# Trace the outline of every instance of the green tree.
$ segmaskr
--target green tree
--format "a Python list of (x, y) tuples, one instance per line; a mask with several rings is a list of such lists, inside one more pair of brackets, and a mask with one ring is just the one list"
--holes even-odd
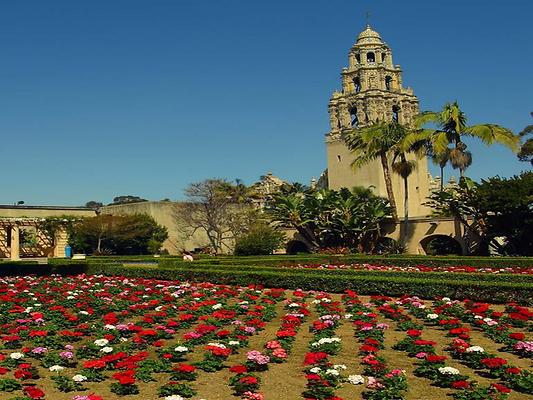
[(235, 255), (245, 256), (250, 255), (267, 255), (271, 254), (282, 246), (286, 239), (285, 234), (281, 232), (275, 227), (262, 220), (259, 220), (251, 226), (247, 232), (237, 237), (235, 247)]
[(370, 191), (358, 189), (351, 191), (345, 188), (338, 191), (326, 189), (319, 190), (299, 187), (295, 185), (282, 188), (279, 193), (273, 195), (268, 203), (267, 210), (273, 221), (294, 229), (311, 245), (313, 251), (329, 247), (347, 247), (353, 250), (364, 251), (372, 251), (379, 236), (380, 224), (385, 218), (391, 214), (391, 208), (387, 200), (374, 195)]
[(143, 202), (145, 202), (149, 201), (145, 199), (138, 196), (126, 195), (122, 195), (114, 198), (112, 203), (109, 204), (112, 205), (116, 205), (134, 203)]
[(255, 218), (247, 187), (239, 181), (234, 184), (222, 179), (208, 179), (203, 181), (190, 184), (185, 190), (186, 201), (177, 209), (175, 217), (183, 227), (185, 234), (189, 236), (198, 231), (205, 233), (211, 247), (215, 254), (226, 252), (233, 252), (234, 242), (239, 233), (244, 232)]
[(405, 127), (394, 121), (392, 122), (375, 124), (368, 127), (354, 130), (343, 137), (346, 144), (355, 157), (352, 166), (356, 168), (367, 164), (375, 159), (379, 159), (381, 163), (388, 197), (392, 210), (392, 215), (395, 221), (398, 221), (397, 207), (392, 185), (391, 171), (389, 165), (389, 154), (397, 148), (405, 135)]
[(489, 243), (496, 237), (506, 237), (506, 243), (501, 249), (501, 254), (533, 255), (533, 172), (523, 172), (521, 175), (508, 178), (493, 177), (476, 183), (467, 178), (462, 180), (457, 187), (446, 188), (441, 192), (432, 193), (428, 205), (434, 209), (437, 215), (453, 216), (464, 226), (469, 244), (469, 251), (477, 246), (480, 252), (486, 251)]
[[(520, 161), (529, 162), (533, 167), (533, 138), (527, 138), (521, 145), (521, 147), (518, 153), (518, 158)], [(533, 134), (533, 124), (532, 124), (525, 127), (518, 135), (523, 138), (529, 135)], [(529, 114), (533, 117), (533, 111)]]
[(149, 216), (144, 214), (128, 215), (109, 215), (103, 214), (75, 222), (70, 229), (70, 236), (69, 241), (75, 250), (87, 253), (111, 253), (124, 255), (135, 254), (146, 254), (157, 252), (168, 236), (167, 228), (159, 225)]
[[(438, 157), (449, 151), (449, 161), (454, 169), (459, 169), (461, 178), (465, 177), (465, 170), (472, 164), (472, 155), (464, 141), (464, 137), (474, 137), (479, 139), (488, 146), (498, 142), (516, 152), (519, 142), (519, 137), (506, 128), (492, 124), (467, 125), (467, 118), (465, 114), (460, 108), (458, 102), (446, 104), (440, 112), (425, 112), (416, 117), (415, 127), (423, 127), (410, 133), (405, 141), (407, 146), (418, 145), (422, 144), (432, 154)], [(422, 128), (428, 124), (436, 125), (437, 128)]]

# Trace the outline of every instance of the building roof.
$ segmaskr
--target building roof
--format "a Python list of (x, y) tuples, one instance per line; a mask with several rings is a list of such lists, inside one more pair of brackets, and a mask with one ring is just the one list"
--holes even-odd
[(356, 44), (383, 44), (383, 40), (381, 38), (380, 34), (371, 28), (368, 24), (365, 29), (359, 35), (357, 39)]

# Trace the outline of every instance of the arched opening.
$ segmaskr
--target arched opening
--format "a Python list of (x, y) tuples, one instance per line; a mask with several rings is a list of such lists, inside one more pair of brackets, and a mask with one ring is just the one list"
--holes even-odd
[(360, 55), (358, 54), (356, 54), (355, 57), (357, 63), (360, 64), (361, 62)]
[(356, 128), (359, 126), (359, 122), (357, 114), (357, 109), (358, 108), (354, 107), (350, 109), (351, 126), (355, 128)]
[(359, 77), (355, 77), (353, 80), (355, 91), (356, 93), (360, 92), (361, 88), (360, 78)]
[(371, 64), (375, 63), (375, 54), (372, 52), (368, 52), (366, 55), (367, 59), (367, 63), (373, 63)]
[(309, 253), (310, 251), (308, 246), (304, 242), (297, 240), (292, 240), (287, 243), (286, 250), (287, 254), (294, 255), (300, 253)]
[(462, 255), (462, 248), (459, 242), (455, 239), (451, 237), (444, 235), (433, 235), (425, 238), (419, 243), (427, 255)]
[(387, 55), (386, 53), (382, 53), (382, 62), (385, 63), (386, 63), (386, 59)]
[(386, 90), (389, 90), (389, 92), (392, 88), (392, 77), (390, 76), (386, 76), (385, 79), (385, 84)]
[(392, 108), (392, 116), (393, 120), (397, 122), (399, 121), (399, 117), (400, 107), (396, 105), (395, 104)]

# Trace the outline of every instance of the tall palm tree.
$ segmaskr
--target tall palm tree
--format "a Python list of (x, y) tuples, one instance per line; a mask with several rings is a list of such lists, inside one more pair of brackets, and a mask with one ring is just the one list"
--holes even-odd
[(389, 123), (379, 123), (367, 127), (354, 130), (344, 136), (344, 140), (348, 148), (355, 156), (352, 167), (357, 168), (369, 163), (375, 159), (379, 158), (382, 166), (387, 194), (392, 210), (392, 214), (394, 221), (398, 220), (397, 208), (392, 186), (391, 174), (389, 166), (388, 152), (397, 144), (397, 137), (401, 134), (397, 128), (399, 124)]
[[(346, 144), (355, 157), (352, 166), (356, 168), (366, 164), (379, 157), (382, 166), (388, 199), (392, 208), (392, 215), (395, 221), (398, 221), (398, 217), (396, 201), (393, 191), (391, 175), (389, 164), (390, 156), (393, 155), (393, 170), (401, 175), (404, 179), (405, 186), (407, 190), (407, 178), (411, 173), (414, 168), (414, 164), (406, 160), (405, 153), (414, 150), (403, 145), (404, 140), (408, 133), (408, 128), (395, 121), (380, 123), (352, 131), (344, 136), (344, 139)], [(408, 202), (408, 191), (406, 190), (405, 195)], [(404, 208), (407, 210), (407, 201)]]
[(447, 147), (444, 152), (440, 153), (434, 153), (430, 150), (428, 155), (430, 156), (433, 163), (439, 166), (440, 170), (440, 191), (441, 193), (444, 189), (444, 169), (450, 160), (450, 149)]
[[(472, 164), (472, 156), (463, 140), (466, 136), (480, 138), (483, 143), (490, 145), (497, 143), (504, 145), (514, 151), (518, 150), (519, 137), (506, 128), (493, 124), (483, 124), (467, 126), (467, 118), (457, 102), (446, 104), (440, 112), (424, 112), (416, 118), (415, 125), (421, 128), (410, 134), (406, 140), (407, 146), (422, 142), (435, 155), (439, 155), (449, 151), (449, 160), (453, 168), (460, 170), (461, 179), (464, 179), (465, 170)], [(437, 128), (423, 128), (428, 123), (436, 124)]]
[[(417, 164), (416, 161), (407, 159), (405, 152), (395, 150), (396, 152), (392, 163), (392, 167), (393, 171), (402, 177), (404, 185), (404, 221), (405, 227), (407, 226), (409, 219), (408, 202), (409, 204), (408, 178), (416, 168)], [(401, 143), (398, 144), (401, 146)], [(404, 232), (406, 231), (404, 228)]]

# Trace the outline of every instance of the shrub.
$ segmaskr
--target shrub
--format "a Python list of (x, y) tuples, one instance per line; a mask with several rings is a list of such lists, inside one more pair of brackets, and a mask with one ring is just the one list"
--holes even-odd
[(261, 222), (256, 224), (245, 234), (237, 238), (235, 246), (235, 255), (239, 256), (262, 255), (271, 255), (276, 249), (280, 248), (285, 240), (285, 236), (284, 233), (278, 231), (267, 223)]

